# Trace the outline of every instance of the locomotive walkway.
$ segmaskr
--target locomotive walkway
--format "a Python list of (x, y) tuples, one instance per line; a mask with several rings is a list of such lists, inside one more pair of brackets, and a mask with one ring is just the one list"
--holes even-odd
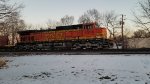
[(59, 50), (55, 51), (57, 50), (53, 51), (49, 51), (45, 50), (41, 51), (42, 50), (38, 51), (0, 51), (0, 56), (7, 55), (7, 56), (22, 55), (96, 55), (107, 54), (111, 54), (109, 55), (114, 54), (150, 54), (150, 49), (123, 49), (125, 50), (119, 49), (104, 49), (102, 50), (61, 50), (57, 51)]

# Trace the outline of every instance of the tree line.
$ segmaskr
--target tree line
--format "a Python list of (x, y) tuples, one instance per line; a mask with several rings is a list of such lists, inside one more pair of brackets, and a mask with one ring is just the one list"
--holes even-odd
[[(13, 3), (15, 4), (9, 4), (9, 0), (0, 0), (0, 35), (6, 35), (11, 36), (12, 41), (11, 44), (14, 44), (14, 40), (16, 35), (17, 35), (17, 31), (24, 30), (26, 30), (29, 26), (26, 24), (25, 23), (23, 19), (21, 19), (21, 12), (24, 7), (24, 5), (22, 4)], [(103, 26), (107, 28), (110, 34), (109, 38), (110, 37), (116, 38), (115, 37), (116, 34), (117, 36), (117, 32), (118, 32), (116, 28), (120, 28), (120, 14), (115, 13), (115, 11), (108, 11), (104, 13), (100, 13), (97, 9), (90, 9), (86, 11), (79, 17), (78, 22), (79, 23), (83, 23), (96, 22), (99, 27)], [(141, 11), (137, 11), (139, 10), (133, 12), (133, 16), (136, 18), (133, 20), (132, 20), (136, 25), (137, 28), (140, 28), (137, 31), (133, 32), (132, 38), (133, 37), (137, 38), (144, 37), (150, 37), (150, 4), (150, 0), (146, 0), (138, 2), (139, 7)], [(47, 25), (50, 29), (51, 28), (58, 26), (72, 25), (74, 22), (74, 16), (66, 15), (59, 20), (61, 21), (48, 20)], [(129, 31), (123, 31), (127, 33), (124, 34), (127, 35)]]

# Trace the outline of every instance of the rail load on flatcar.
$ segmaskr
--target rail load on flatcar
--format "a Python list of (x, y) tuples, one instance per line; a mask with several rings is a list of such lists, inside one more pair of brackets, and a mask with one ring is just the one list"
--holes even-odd
[(53, 50), (70, 49), (99, 49), (108, 48), (112, 47), (112, 43), (113, 44), (111, 40), (107, 39), (107, 29), (105, 28), (99, 27), (94, 23), (88, 23), (84, 24), (79, 24), (75, 25), (61, 26), (56, 27), (56, 29), (40, 30), (33, 30), (19, 31), (18, 33), (20, 36), (20, 40), (16, 45), (17, 49), (30, 50)]

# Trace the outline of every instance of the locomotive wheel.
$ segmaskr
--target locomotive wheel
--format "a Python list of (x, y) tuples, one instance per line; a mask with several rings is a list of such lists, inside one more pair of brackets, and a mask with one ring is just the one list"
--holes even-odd
[(92, 47), (92, 49), (96, 50), (101, 49), (102, 49), (102, 45), (100, 45), (97, 43), (98, 44), (93, 44)]
[(74, 44), (72, 49), (75, 50), (82, 48), (81, 47), (79, 43), (76, 43)]
[(92, 48), (92, 44), (89, 42), (88, 42), (85, 44), (86, 48), (87, 49), (91, 49)]

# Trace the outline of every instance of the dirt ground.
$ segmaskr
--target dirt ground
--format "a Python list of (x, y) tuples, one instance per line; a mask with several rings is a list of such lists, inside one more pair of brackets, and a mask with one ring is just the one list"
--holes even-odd
[(4, 58), (0, 58), (0, 68), (4, 66), (5, 64), (6, 66), (6, 62)]
[(8, 56), (4, 58), (6, 62), (8, 67), (0, 69), (0, 84), (150, 84), (150, 56), (145, 54), (122, 54), (120, 55), (38, 55), (16, 56), (14, 57)]

